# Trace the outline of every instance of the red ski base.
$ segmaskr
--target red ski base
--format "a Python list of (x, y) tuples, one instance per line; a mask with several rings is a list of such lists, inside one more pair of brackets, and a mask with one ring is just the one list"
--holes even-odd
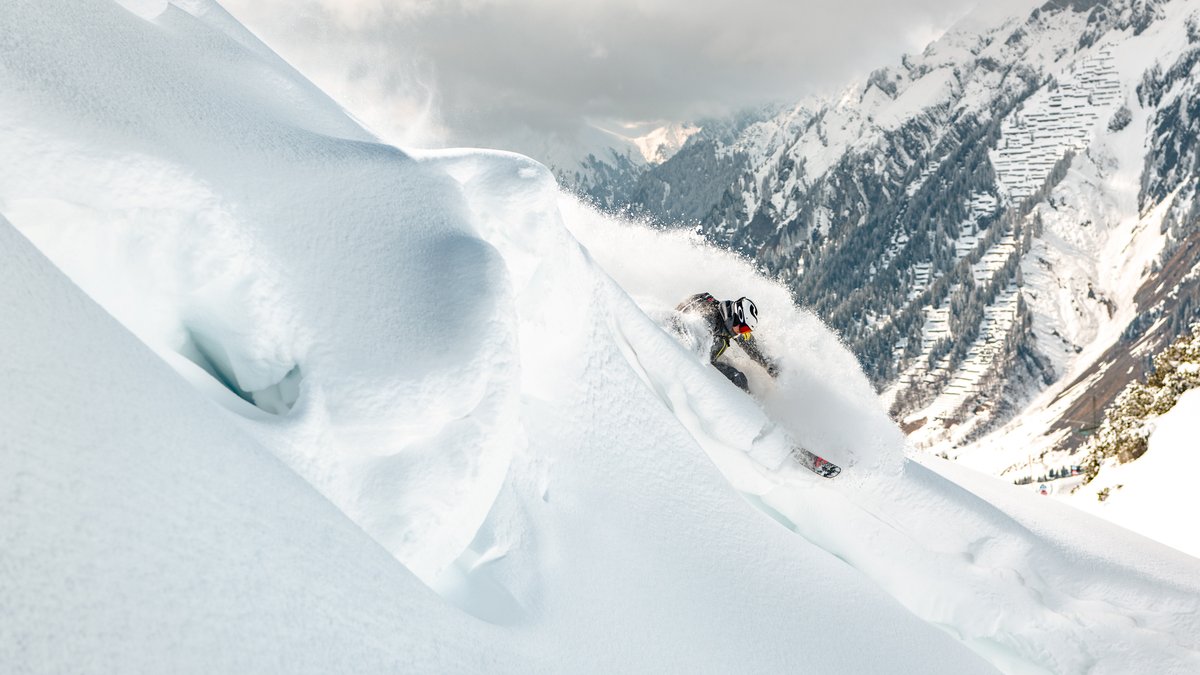
[(818, 456), (801, 447), (795, 447), (791, 454), (794, 460), (799, 464), (819, 475), (826, 478), (832, 478), (841, 473), (841, 467)]

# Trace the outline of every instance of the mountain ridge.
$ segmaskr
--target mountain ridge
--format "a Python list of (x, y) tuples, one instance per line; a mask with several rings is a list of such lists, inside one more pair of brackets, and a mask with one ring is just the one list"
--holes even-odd
[[(908, 55), (827, 100), (809, 100), (744, 124), (718, 141), (700, 131), (692, 147), (641, 173), (638, 190), (612, 190), (600, 204), (635, 211), (661, 223), (695, 225), (708, 239), (741, 252), (792, 288), (798, 303), (809, 306), (845, 339), (917, 445), (944, 453), (998, 429), (1050, 389), (1073, 404), (1050, 424), (1039, 452), (1071, 452), (1080, 406), (1091, 405), (1085, 371), (1114, 372), (1102, 365), (1141, 340), (1161, 347), (1195, 314), (1185, 258), (1169, 261), (1197, 218), (1187, 207), (1195, 148), (1187, 122), (1195, 119), (1176, 86), (1193, 86), (1197, 6), (1190, 2), (1067, 0), (1042, 4), (1025, 15), (962, 21), (918, 55)], [(1116, 284), (1104, 266), (1069, 262), (1101, 257), (1124, 240), (1126, 247), (1156, 226), (1160, 216), (1168, 236), (1156, 246), (1143, 240)], [(1063, 222), (1062, 200), (1105, 205), (1074, 225)], [(1158, 280), (1179, 292), (1151, 300)], [(1141, 138), (1148, 138), (1149, 157), (1136, 156)], [(1113, 383), (1099, 386), (1102, 399), (1116, 394)], [(1160, 313), (1174, 318), (1149, 330)], [(1135, 172), (1136, 196), (1127, 186)]]

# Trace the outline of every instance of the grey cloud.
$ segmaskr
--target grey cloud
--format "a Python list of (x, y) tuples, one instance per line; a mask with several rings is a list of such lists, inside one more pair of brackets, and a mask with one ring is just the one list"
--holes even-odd
[[(970, 9), (971, 0), (844, 0), (840, 2), (629, 0), (559, 2), (550, 0), (415, 1), (346, 0), (226, 0), (228, 8), (294, 64), (375, 126), (393, 127), (392, 136), (405, 126), (405, 116), (429, 103), (433, 91), (437, 122), (431, 128), (440, 141), (486, 144), (515, 126), (565, 133), (586, 118), (618, 121), (685, 120), (771, 100), (794, 100), (807, 93), (837, 87), (875, 67), (895, 61)], [(367, 98), (373, 101), (371, 115), (358, 111)], [(1030, 0), (998, 0), (1026, 7)]]

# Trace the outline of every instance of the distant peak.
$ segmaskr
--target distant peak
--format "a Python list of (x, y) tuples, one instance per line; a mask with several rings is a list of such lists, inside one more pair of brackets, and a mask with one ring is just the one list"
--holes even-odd
[(690, 137), (700, 131), (701, 127), (686, 123), (671, 123), (657, 128), (642, 136), (631, 139), (647, 162), (653, 164), (659, 164), (671, 158), (686, 142)]

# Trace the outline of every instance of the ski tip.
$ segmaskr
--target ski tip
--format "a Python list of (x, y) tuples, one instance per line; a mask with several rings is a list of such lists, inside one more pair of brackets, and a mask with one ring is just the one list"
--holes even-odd
[(820, 476), (827, 478), (831, 478), (835, 477), (841, 473), (841, 467), (828, 461), (801, 447), (795, 447), (792, 452), (793, 459), (799, 464)]
[(840, 474), (842, 468), (820, 457), (816, 457), (815, 460), (810, 468), (819, 475), (826, 478), (833, 478)]

